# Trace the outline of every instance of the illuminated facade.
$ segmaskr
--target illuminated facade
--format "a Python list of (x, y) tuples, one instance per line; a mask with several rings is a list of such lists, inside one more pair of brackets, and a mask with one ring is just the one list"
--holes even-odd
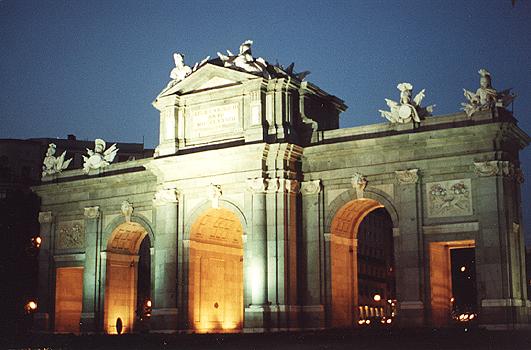
[[(404, 326), (447, 325), (450, 321), (452, 285), (449, 249), (475, 248), (478, 324), (487, 327), (512, 327), (528, 323), (530, 304), (527, 299), (523, 236), (521, 228), (519, 151), (529, 143), (529, 137), (518, 128), (512, 114), (502, 108), (479, 112), (470, 117), (463, 113), (428, 118), (417, 124), (378, 124), (339, 130), (339, 114), (347, 108), (342, 101), (292, 74), (271, 67), (267, 77), (224, 65), (216, 58), (164, 89), (153, 104), (160, 112), (160, 140), (154, 157), (113, 164), (94, 175), (86, 175), (79, 169), (65, 171), (34, 189), (42, 201), (39, 223), (43, 241), (40, 253), (39, 312), (35, 315), (36, 327), (51, 332), (134, 332), (146, 328), (155, 331), (191, 330), (201, 332), (271, 331), (285, 329), (307, 329), (356, 326), (362, 317), (360, 305), (386, 309), (389, 297), (396, 304), (393, 322)], [(377, 210), (389, 221), (378, 244), (358, 243), (358, 230), (366, 217)], [(368, 286), (378, 280), (382, 300), (375, 300)], [(149, 315), (142, 310), (147, 299), (152, 303)], [(366, 260), (382, 254), (382, 258), (367, 265)], [(358, 244), (371, 251), (359, 253)], [(392, 240), (391, 258), (386, 254)]]

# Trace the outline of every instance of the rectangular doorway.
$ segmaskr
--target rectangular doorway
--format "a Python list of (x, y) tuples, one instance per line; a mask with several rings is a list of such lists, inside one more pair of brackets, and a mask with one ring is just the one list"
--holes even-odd
[(452, 321), (452, 317), (456, 313), (473, 312), (476, 308), (477, 295), (476, 290), (475, 261), (475, 240), (464, 240), (462, 241), (432, 242), (429, 246), (430, 264), (430, 282), (431, 316), (432, 324), (437, 327), (441, 327), (450, 325)]
[(71, 333), (78, 334), (80, 331), (80, 322), (82, 307), (83, 285), (83, 267), (65, 267), (56, 269), (56, 284), (55, 307), (55, 331), (61, 333)]

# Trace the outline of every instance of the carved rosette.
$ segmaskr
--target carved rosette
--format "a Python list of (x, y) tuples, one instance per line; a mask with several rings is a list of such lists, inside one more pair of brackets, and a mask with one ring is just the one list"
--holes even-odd
[(92, 207), (88, 207), (84, 208), (84, 217), (87, 219), (94, 219), (98, 218), (100, 214), (99, 207), (100, 206), (94, 206)]
[(413, 184), (417, 183), (419, 178), (418, 171), (420, 169), (409, 169), (407, 170), (395, 171), (395, 173), (398, 184), (404, 185), (407, 184)]
[(63, 222), (58, 225), (57, 234), (57, 238), (56, 245), (57, 249), (76, 249), (83, 248), (85, 243), (85, 236), (83, 224), (83, 221), (79, 221), (75, 221)]
[(268, 179), (263, 178), (259, 177), (261, 178), (256, 178), (248, 179), (247, 182), (248, 188), (251, 192), (255, 193), (259, 193), (264, 192), (268, 189)]
[(368, 182), (367, 177), (360, 173), (356, 173), (352, 176), (351, 183), (357, 194), (357, 197), (360, 198), (364, 197), (364, 192), (367, 186)]
[(131, 222), (131, 217), (134, 209), (132, 205), (132, 204), (127, 201), (123, 201), (121, 205), (121, 212), (124, 217), (126, 222)]
[(47, 224), (52, 222), (52, 212), (50, 211), (46, 211), (48, 212), (39, 212), (38, 220), (40, 224)]
[(210, 184), (208, 188), (208, 192), (209, 200), (210, 198), (212, 204), (212, 208), (219, 208), (219, 200), (222, 195), (222, 190), (220, 185), (218, 185)]
[(313, 195), (318, 194), (321, 190), (321, 181), (319, 178), (318, 180), (306, 181), (301, 183), (300, 191), (302, 195)]
[(165, 205), (171, 203), (177, 203), (179, 194), (176, 188), (160, 188), (155, 194), (153, 200), (154, 205)]

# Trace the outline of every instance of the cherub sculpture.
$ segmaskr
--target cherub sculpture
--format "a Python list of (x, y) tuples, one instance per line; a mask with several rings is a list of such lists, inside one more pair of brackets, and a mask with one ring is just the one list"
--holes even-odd
[(264, 59), (260, 57), (255, 59), (252, 55), (251, 48), (252, 43), (253, 45), (253, 40), (247, 40), (240, 45), (240, 46), (238, 55), (234, 55), (231, 51), (227, 50), (228, 56), (224, 55), (219, 52), (217, 53), (219, 57), (223, 63), (225, 67), (235, 67), (240, 69), (246, 72), (252, 73), (256, 73), (260, 74), (266, 78), (269, 78), (270, 76), (267, 70), (268, 64)]
[(479, 111), (492, 109), (495, 106), (506, 107), (512, 103), (516, 95), (510, 93), (511, 88), (498, 93), (492, 86), (491, 74), (485, 69), (481, 69), (477, 72), (480, 74), (480, 86), (475, 93), (465, 89), (463, 89), (465, 97), (468, 101), (461, 103), (463, 109), (470, 118), (475, 113)]
[(42, 177), (59, 173), (67, 168), (72, 160), (72, 158), (65, 160), (66, 150), (59, 157), (55, 157), (56, 150), (56, 146), (54, 143), (50, 143), (47, 150), (46, 155), (43, 162), (42, 171)]
[(381, 116), (387, 119), (392, 123), (407, 123), (411, 121), (419, 123), (433, 112), (435, 105), (431, 105), (424, 108), (420, 106), (422, 101), (425, 96), (425, 89), (421, 90), (414, 98), (412, 102), (411, 98), (413, 86), (409, 83), (399, 83), (396, 88), (400, 91), (400, 103), (386, 98), (385, 100), (390, 109), (390, 111), (379, 110)]
[(106, 145), (104, 140), (100, 139), (96, 139), (94, 151), (87, 149), (88, 156), (83, 156), (84, 161), (83, 170), (87, 174), (92, 170), (101, 169), (107, 167), (114, 159), (119, 149), (114, 144), (105, 151)]

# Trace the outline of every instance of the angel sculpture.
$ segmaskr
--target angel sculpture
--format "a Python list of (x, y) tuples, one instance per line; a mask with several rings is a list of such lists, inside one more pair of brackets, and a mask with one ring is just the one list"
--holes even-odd
[(470, 118), (475, 113), (479, 111), (491, 109), (495, 106), (506, 107), (511, 104), (516, 96), (510, 93), (511, 88), (498, 93), (492, 86), (491, 74), (485, 69), (481, 69), (477, 72), (480, 74), (480, 86), (475, 93), (471, 91), (463, 89), (465, 97), (468, 101), (461, 103), (463, 109)]
[(96, 139), (94, 151), (87, 149), (88, 156), (83, 156), (84, 162), (83, 169), (85, 174), (89, 174), (90, 170), (102, 169), (108, 166), (114, 159), (119, 149), (114, 144), (105, 151), (106, 145), (104, 140), (100, 139)]
[(43, 162), (42, 171), (42, 177), (59, 173), (67, 168), (72, 160), (72, 158), (65, 160), (66, 151), (63, 152), (59, 157), (55, 157), (56, 150), (56, 146), (54, 143), (50, 143), (47, 150), (46, 155)]
[(264, 59), (260, 57), (255, 59), (252, 55), (251, 48), (252, 43), (253, 45), (253, 40), (247, 40), (240, 45), (240, 46), (238, 55), (234, 55), (229, 49), (227, 52), (228, 56), (220, 53), (220, 52), (217, 53), (224, 65), (224, 67), (234, 67), (239, 68), (245, 72), (262, 74), (261, 75), (266, 78), (269, 78), (270, 76), (267, 70), (268, 64)]
[(422, 90), (411, 100), (413, 86), (409, 83), (399, 83), (396, 88), (400, 91), (400, 103), (386, 98), (385, 100), (390, 109), (390, 111), (379, 110), (381, 116), (387, 119), (392, 123), (407, 123), (413, 120), (415, 122), (419, 123), (433, 112), (434, 104), (426, 107), (421, 107), (420, 105), (425, 95), (425, 89)]

